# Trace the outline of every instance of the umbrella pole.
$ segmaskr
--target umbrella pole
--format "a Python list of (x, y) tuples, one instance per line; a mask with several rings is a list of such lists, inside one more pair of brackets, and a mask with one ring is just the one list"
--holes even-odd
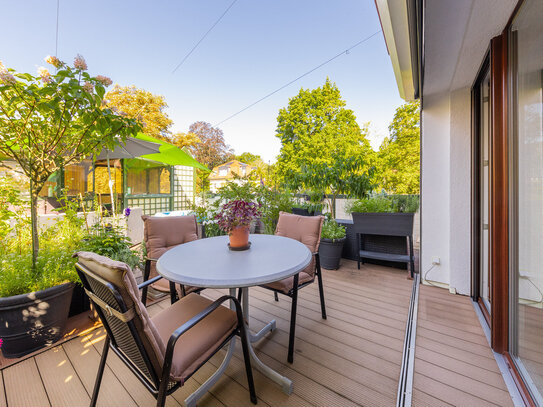
[(109, 152), (107, 155), (107, 167), (108, 171), (109, 185), (111, 201), (113, 217), (115, 218), (116, 217), (115, 206), (113, 188), (113, 181), (111, 175), (110, 163), (109, 156)]

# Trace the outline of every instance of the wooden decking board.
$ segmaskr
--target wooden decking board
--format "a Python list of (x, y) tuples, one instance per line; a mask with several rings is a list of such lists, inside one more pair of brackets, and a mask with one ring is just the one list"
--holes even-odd
[[(377, 306), (383, 305), (384, 308), (393, 312), (397, 312), (405, 309), (406, 303), (408, 304), (409, 300), (404, 297), (397, 296), (391, 297), (387, 291), (387, 297), (385, 302), (383, 298), (380, 292), (375, 288), (367, 287), (361, 288), (355, 293), (348, 292), (346, 287), (339, 286), (328, 280), (323, 281), (325, 296), (338, 301), (345, 300), (349, 300), (354, 303), (363, 304), (367, 304)], [(300, 290), (300, 294), (303, 293), (304, 289)], [(385, 292), (382, 288), (382, 292)]]
[[(77, 338), (64, 344), (63, 347), (88, 394), (92, 395), (100, 360), (100, 355), (93, 346), (84, 348), (85, 340), (82, 338)], [(103, 406), (107, 405), (113, 407), (132, 407), (138, 405), (112, 371), (110, 367), (106, 365), (98, 399), (98, 405)], [(98, 344), (104, 344), (102, 339)]]
[(87, 405), (90, 401), (89, 393), (84, 388), (77, 373), (74, 369), (61, 345), (51, 349), (36, 356), (35, 360), (41, 376), (46, 391), (52, 405), (54, 406), (71, 407), (77, 405)]
[[(374, 304), (363, 303), (343, 297), (342, 298), (339, 292), (337, 297), (326, 298), (326, 293), (325, 296), (327, 311), (334, 311), (341, 314), (350, 316), (363, 315), (374, 316), (375, 318), (384, 317), (393, 321), (405, 322), (405, 317), (401, 313), (405, 313), (405, 308), (399, 310), (391, 311), (378, 306), (375, 302)], [(300, 301), (306, 301), (314, 306), (320, 307), (320, 298), (311, 293), (300, 290), (298, 297)]]
[[(350, 365), (354, 375), (359, 374), (363, 382), (365, 371), (374, 375), (378, 378), (382, 378), (385, 382), (389, 381), (392, 388), (397, 382), (400, 368), (401, 354), (398, 350), (394, 355), (395, 363), (382, 359), (383, 352), (380, 353), (381, 358), (343, 344), (335, 339), (323, 337), (319, 334), (319, 326), (312, 330), (298, 326), (296, 332), (296, 351), (309, 357), (326, 366), (339, 366), (342, 372), (347, 374), (346, 365)], [(254, 330), (256, 326), (262, 326), (275, 317), (277, 330), (268, 337), (282, 346), (288, 344), (289, 320), (265, 313), (260, 310), (253, 308), (251, 314), (251, 323)], [(203, 295), (207, 295), (214, 299), (223, 294), (218, 291), (212, 293), (207, 289)]]
[(416, 349), (417, 358), (436, 365), (447, 370), (458, 373), (468, 378), (487, 384), (491, 385), (501, 390), (503, 389), (503, 378), (500, 372), (493, 372), (458, 360), (449, 356), (438, 353), (421, 348)]
[[(399, 335), (397, 330), (381, 326), (375, 322), (359, 319), (353, 319), (352, 323), (344, 320), (330, 318), (326, 320), (322, 320), (320, 309), (314, 309), (304, 306), (303, 302), (299, 300), (297, 311), (297, 321), (300, 325), (312, 327), (316, 324), (321, 324), (333, 330), (337, 330), (349, 333), (372, 340), (394, 349), (401, 349), (403, 344), (403, 336)], [(288, 320), (290, 319), (290, 300), (282, 298), (277, 302), (267, 296), (263, 297), (256, 289), (251, 299), (251, 307), (255, 307), (263, 310), (273, 310), (272, 313)]]
[[(347, 370), (341, 373), (339, 363), (343, 366), (348, 362), (344, 359), (340, 360), (336, 357), (336, 361), (332, 365), (328, 363), (323, 364), (322, 360), (314, 360), (311, 352), (306, 356), (306, 344), (297, 342), (295, 352), (295, 360), (292, 368), (300, 373), (313, 378), (313, 380), (324, 386), (330, 387), (339, 393), (355, 401), (357, 396), (361, 398), (361, 405), (375, 405), (375, 399), (380, 399), (387, 396), (390, 403), (395, 397), (395, 393), (397, 382), (391, 380), (379, 374), (369, 372), (365, 372), (361, 369), (357, 376), (356, 372), (358, 369), (352, 372), (357, 377), (352, 380), (345, 377), (352, 377)], [(285, 363), (286, 360), (288, 341), (281, 343), (274, 338), (277, 332), (270, 335), (269, 339), (267, 338), (259, 343), (256, 348), (260, 353), (264, 353), (280, 362)], [(340, 391), (337, 386), (343, 381), (347, 381), (349, 390)], [(322, 358), (329, 359), (334, 357), (326, 351), (318, 354)], [(319, 379), (318, 380), (313, 376), (318, 372)], [(364, 394), (353, 389), (358, 388), (362, 390)], [(400, 367), (398, 362), (398, 376)], [(261, 320), (261, 325), (265, 325)], [(218, 292), (216, 296), (221, 295)]]
[[(418, 390), (444, 402), (449, 402), (456, 406), (467, 407), (484, 407), (497, 406), (495, 404), (460, 390), (421, 374), (415, 375), (414, 390)], [(415, 406), (418, 400), (414, 398), (413, 403)]]
[(496, 373), (500, 372), (495, 360), (491, 354), (488, 356), (480, 355), (458, 348), (449, 346), (445, 344), (422, 337), (417, 337), (416, 344), (416, 352), (420, 349), (425, 349), (449, 356), (466, 363), (483, 368)]
[[(336, 331), (335, 337), (333, 331), (327, 336), (320, 327), (316, 329), (308, 328), (297, 324), (296, 331), (296, 336), (327, 350), (338, 348), (341, 354), (348, 354), (349, 351), (357, 351), (369, 355), (369, 357), (376, 359), (385, 366), (389, 366), (393, 365), (396, 369), (401, 358), (401, 349), (394, 350), (381, 346), (381, 345), (347, 333)], [(274, 318), (277, 322), (277, 327), (288, 333), (289, 327), (289, 322), (285, 319), (253, 307), (251, 313), (251, 318), (257, 318), (261, 321), (269, 321)]]
[[(325, 407), (390, 406), (395, 405), (397, 384), (401, 366), (404, 332), (412, 285), (405, 271), (366, 264), (358, 271), (355, 262), (343, 260), (339, 271), (324, 271), (324, 289), (327, 302), (328, 320), (322, 321), (317, 283), (304, 288), (299, 294), (294, 364), (286, 363), (291, 301), (283, 295), (277, 303), (270, 291), (260, 288), (251, 288), (251, 327), (256, 331), (272, 319), (276, 319), (277, 329), (255, 345), (255, 350), (263, 362), (294, 381), (294, 393), (287, 397), (277, 385), (254, 369), (255, 383), (260, 406)], [(413, 406), (425, 407), (512, 405), (491, 351), (483, 340), (484, 336), (469, 300), (434, 287), (421, 287), (413, 396)], [(74, 339), (60, 346), (55, 354), (48, 354), (51, 350), (0, 371), (0, 407), (69, 405), (75, 394), (81, 393), (85, 406), (92, 391), (105, 336), (102, 327), (85, 336)], [(102, 385), (98, 406), (148, 407), (155, 404), (155, 400), (115, 354), (110, 351)], [(239, 340), (232, 361), (219, 381), (200, 401), (199, 406), (228, 407), (251, 406)], [(177, 391), (167, 399), (167, 407), (180, 407), (187, 396), (209, 377), (221, 362), (225, 351), (220, 351)], [(148, 307), (150, 315), (155, 315), (170, 304), (167, 298)], [(223, 294), (225, 290), (207, 290), (201, 294), (214, 299)], [(526, 338), (529, 351), (537, 338), (531, 336), (531, 325)], [(71, 373), (72, 389), (64, 388), (61, 383)], [(41, 377), (58, 369), (63, 371), (55, 377)], [(24, 385), (15, 383), (25, 376)], [(68, 361), (59, 367), (60, 359)], [(2, 380), (6, 391), (2, 394)]]
[(420, 287), (419, 308), (415, 356), (413, 388), (413, 406), (419, 406), (449, 404), (461, 406), (485, 406), (489, 405), (512, 406), (511, 399), (469, 297), (449, 294), (446, 290), (430, 287)]
[(422, 319), (418, 320), (418, 326), (447, 336), (487, 347), (488, 343), (479, 325), (480, 333), (475, 333), (464, 330), (462, 324), (455, 324), (451, 326), (451, 324), (447, 324), (447, 321), (443, 321), (437, 322), (437, 318), (433, 319), (434, 320)]
[(3, 370), (3, 374), (6, 391), (6, 399), (9, 407), (29, 406), (36, 407), (46, 407), (51, 405), (49, 400), (34, 358), (30, 358), (9, 367)]
[(7, 407), (7, 403), (4, 384), (3, 375), (2, 371), (0, 371), (0, 407)]
[[(345, 323), (375, 332), (376, 333), (403, 340), (405, 332), (405, 322), (407, 314), (407, 310), (403, 311), (404, 317), (403, 322), (396, 320), (391, 320), (379, 314), (365, 312), (361, 311), (357, 314), (349, 313), (342, 313), (332, 308), (329, 313), (327, 308), (327, 313), (330, 321), (336, 321)], [(256, 289), (252, 295), (263, 302), (257, 302), (260, 304), (264, 303), (266, 307), (271, 306), (279, 307), (290, 315), (291, 303), (290, 298), (281, 295), (276, 303), (273, 298), (273, 293), (264, 289)], [(327, 321), (323, 321), (321, 316), (320, 303), (307, 302), (300, 298), (298, 300), (298, 315), (304, 315), (314, 320), (314, 321), (327, 323)]]
[(447, 403), (420, 390), (415, 388), (413, 390), (413, 394), (412, 407), (447, 407), (455, 405), (453, 404)]

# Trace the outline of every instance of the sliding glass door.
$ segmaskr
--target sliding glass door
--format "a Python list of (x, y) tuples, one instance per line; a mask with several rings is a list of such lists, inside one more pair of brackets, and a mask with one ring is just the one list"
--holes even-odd
[(511, 213), (510, 220), (510, 339), (509, 343), (510, 353), (533, 398), (543, 405), (543, 306), (543, 85), (543, 0), (526, 0), (513, 20), (509, 43), (510, 70), (510, 152), (510, 190)]
[(489, 57), (487, 56), (472, 90), (474, 107), (473, 173), (474, 183), (473, 198), (473, 223), (474, 245), (473, 249), (474, 259), (473, 268), (474, 286), (473, 299), (478, 301), (483, 310), (488, 321), (491, 311), (490, 282), (491, 284), (490, 261), (490, 156), (490, 67)]

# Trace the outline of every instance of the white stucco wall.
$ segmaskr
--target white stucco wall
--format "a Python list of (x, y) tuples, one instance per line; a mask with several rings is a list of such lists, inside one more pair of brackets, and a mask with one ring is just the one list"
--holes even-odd
[[(421, 143), (422, 141), (421, 202), (421, 255), (420, 262), (421, 277), (432, 281), (449, 284), (449, 277), (450, 263), (449, 259), (450, 203), (450, 107), (449, 92), (426, 96), (423, 101)], [(441, 265), (432, 266), (432, 257), (439, 257)]]
[(471, 92), (470, 87), (454, 91), (450, 95), (450, 159), (449, 163), (450, 169), (450, 222), (449, 233), (450, 248), (449, 255), (450, 259), (449, 280), (449, 285), (461, 294), (469, 295), (471, 284), (471, 262), (470, 258), (471, 244), (471, 143)]
[[(461, 294), (470, 295), (470, 252), (471, 148), (471, 99), (469, 87), (454, 91), (425, 96), (422, 117), (422, 180), (421, 187), (422, 195), (421, 218), (421, 267), (422, 277), (432, 282), (438, 282)], [(432, 260), (438, 256), (441, 264), (432, 266)]]

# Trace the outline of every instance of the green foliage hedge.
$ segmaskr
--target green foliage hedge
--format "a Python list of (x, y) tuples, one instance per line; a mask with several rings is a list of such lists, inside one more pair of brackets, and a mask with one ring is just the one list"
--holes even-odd
[(352, 213), (352, 212), (371, 213), (413, 213), (417, 211), (419, 207), (419, 195), (393, 195), (379, 194), (367, 198), (354, 201), (346, 207), (347, 212)]

